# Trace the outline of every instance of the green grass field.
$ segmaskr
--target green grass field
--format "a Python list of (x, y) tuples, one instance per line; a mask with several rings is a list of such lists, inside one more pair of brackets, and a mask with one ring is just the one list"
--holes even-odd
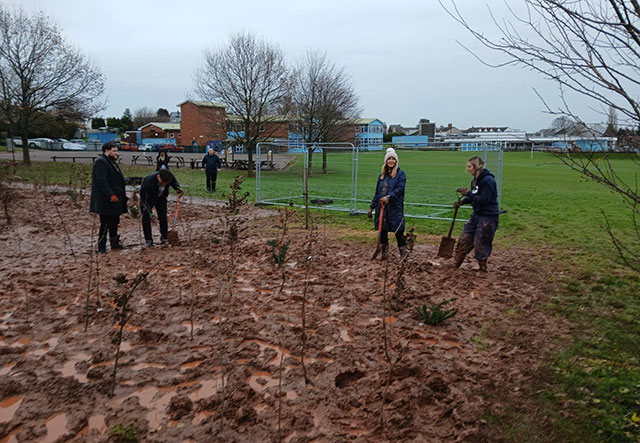
[[(502, 206), (508, 212), (501, 217), (495, 248), (517, 247), (529, 249), (542, 248), (553, 251), (553, 267), (558, 270), (556, 281), (559, 290), (550, 296), (545, 308), (550, 316), (559, 315), (572, 321), (573, 337), (544, 365), (545, 383), (550, 383), (550, 390), (535, 395), (535, 400), (555, 422), (554, 438), (563, 441), (640, 441), (640, 277), (620, 264), (610, 239), (603, 227), (603, 212), (607, 214), (616, 234), (637, 243), (630, 209), (623, 205), (620, 198), (600, 185), (584, 179), (561, 163), (553, 154), (535, 152), (533, 160), (528, 152), (504, 154)], [(406, 202), (450, 204), (455, 200), (455, 188), (469, 185), (470, 177), (465, 171), (466, 159), (472, 154), (464, 152), (401, 152), (399, 164), (407, 174)], [(310, 195), (348, 198), (351, 191), (351, 153), (329, 155), (327, 175), (321, 172), (322, 154), (314, 154), (312, 176), (309, 181)], [(32, 183), (70, 184), (90, 186), (90, 165), (75, 165), (67, 163), (35, 163), (30, 169), (19, 165), (14, 173)], [(282, 198), (302, 195), (302, 161), (300, 157), (286, 172), (262, 172), (262, 199)], [(523, 411), (512, 409), (510, 414), (487, 419), (515, 441), (550, 441), (534, 437), (537, 424)], [(358, 209), (365, 210), (373, 192), (383, 153), (360, 154), (358, 165)], [(372, 222), (364, 216), (351, 216), (343, 212), (316, 210), (323, 222), (350, 227), (369, 240)], [(198, 170), (178, 169), (173, 171), (188, 195), (207, 197), (204, 173)], [(430, 241), (437, 242), (448, 226), (446, 222), (408, 218), (407, 227), (415, 227), (418, 235), (431, 234)], [(617, 173), (630, 183), (637, 183), (639, 170), (635, 163), (622, 155), (616, 155), (611, 162)], [(215, 198), (225, 199), (237, 171), (224, 170), (219, 175)], [(144, 176), (153, 170), (147, 167), (123, 166), (126, 176)], [(250, 201), (255, 201), (255, 178), (245, 178), (244, 187), (250, 194)], [(568, 419), (558, 412), (568, 404), (579, 419)], [(488, 168), (492, 170), (496, 159), (489, 156)], [(454, 234), (463, 226), (459, 223)]]

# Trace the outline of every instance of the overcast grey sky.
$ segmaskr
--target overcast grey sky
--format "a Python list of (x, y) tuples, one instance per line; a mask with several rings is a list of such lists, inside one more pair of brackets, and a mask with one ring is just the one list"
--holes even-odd
[[(193, 96), (193, 72), (203, 62), (203, 49), (223, 45), (231, 32), (249, 30), (282, 48), (291, 64), (309, 49), (325, 50), (330, 59), (350, 72), (363, 109), (362, 117), (375, 117), (389, 124), (415, 125), (420, 118), (427, 118), (439, 125), (450, 123), (462, 129), (472, 126), (504, 126), (531, 131), (549, 126), (554, 117), (545, 113), (543, 104), (533, 91), (534, 86), (550, 104), (557, 103), (558, 87), (534, 73), (519, 67), (495, 69), (484, 66), (455, 41), (458, 40), (490, 60), (497, 61), (501, 58), (483, 48), (445, 12), (436, 0), (359, 1), (315, 0), (290, 1), (280, 0), (114, 0), (99, 3), (91, 0), (0, 0), (4, 5), (19, 5), (28, 11), (44, 10), (63, 30), (64, 36), (77, 46), (101, 68), (106, 77), (106, 110), (101, 114), (105, 117), (120, 117), (125, 108), (135, 109), (145, 106), (155, 109), (162, 107), (175, 112), (177, 104)], [(494, 32), (487, 9), (487, 3), (470, 0), (458, 0), (459, 8), (473, 24), (489, 33)], [(587, 122), (607, 121), (601, 110), (591, 110), (582, 98), (575, 96), (571, 107)], [(490, 1), (491, 8), (498, 14), (505, 12), (503, 1)]]

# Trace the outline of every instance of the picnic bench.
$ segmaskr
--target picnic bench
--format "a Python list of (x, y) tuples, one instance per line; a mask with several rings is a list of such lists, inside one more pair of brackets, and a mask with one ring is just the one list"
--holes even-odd
[(146, 164), (150, 166), (153, 165), (153, 158), (150, 156), (145, 155), (141, 155), (137, 154), (139, 155), (133, 155), (131, 161), (132, 166), (133, 164), (137, 165), (137, 162), (140, 161), (146, 160)]
[(76, 163), (76, 159), (91, 159), (93, 163), (100, 156), (52, 156), (52, 159), (54, 163), (58, 160), (64, 160), (71, 159), (73, 163)]

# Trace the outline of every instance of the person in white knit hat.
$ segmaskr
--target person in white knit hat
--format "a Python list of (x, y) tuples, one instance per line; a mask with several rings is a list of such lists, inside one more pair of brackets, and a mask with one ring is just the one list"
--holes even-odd
[(376, 186), (375, 194), (371, 202), (367, 217), (371, 218), (373, 211), (375, 210), (374, 228), (378, 231), (379, 216), (379, 212), (382, 206), (384, 206), (382, 225), (380, 236), (380, 241), (382, 245), (382, 260), (388, 259), (388, 233), (391, 232), (395, 234), (401, 256), (404, 256), (406, 241), (404, 234), (405, 223), (404, 218), (404, 194), (406, 182), (406, 174), (399, 167), (398, 155), (393, 148), (388, 148), (385, 155), (381, 173), (378, 179)]

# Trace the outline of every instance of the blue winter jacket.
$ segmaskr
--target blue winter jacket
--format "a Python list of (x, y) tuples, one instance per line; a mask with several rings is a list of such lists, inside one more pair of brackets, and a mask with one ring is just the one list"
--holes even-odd
[(406, 181), (406, 174), (398, 167), (395, 179), (388, 175), (383, 179), (379, 175), (375, 193), (369, 208), (375, 209), (374, 227), (377, 231), (378, 227), (380, 204), (380, 199), (387, 195), (390, 197), (389, 202), (384, 209), (382, 229), (393, 233), (399, 229), (403, 231), (405, 227), (404, 218), (404, 196)]
[(498, 216), (500, 212), (497, 196), (497, 188), (494, 176), (488, 169), (484, 169), (479, 176), (471, 181), (471, 190), (461, 202), (463, 204), (471, 203), (475, 214), (483, 216)]

